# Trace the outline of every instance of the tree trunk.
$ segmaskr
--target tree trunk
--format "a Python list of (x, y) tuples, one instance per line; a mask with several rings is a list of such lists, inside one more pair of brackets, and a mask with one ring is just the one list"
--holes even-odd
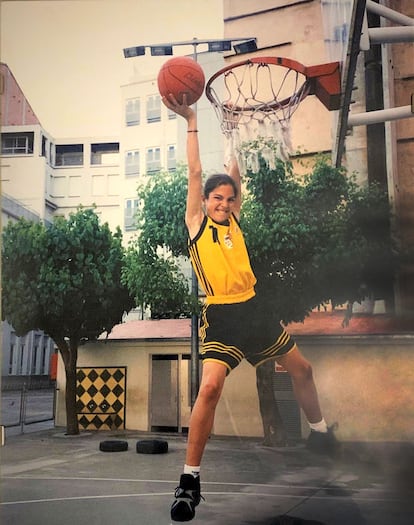
[(263, 445), (277, 447), (287, 446), (287, 437), (283, 422), (278, 408), (276, 402), (272, 381), (272, 377), (274, 372), (274, 361), (268, 361), (260, 365), (256, 370), (256, 376), (260, 410), (263, 424), (264, 436)]
[(77, 369), (76, 371), (78, 349), (77, 344), (78, 343), (71, 340), (69, 344), (64, 340), (55, 341), (61, 353), (65, 368), (66, 382), (65, 396), (66, 412), (66, 423), (67, 427), (66, 432), (67, 435), (79, 435), (79, 425), (77, 416), (76, 405)]
[(76, 375), (76, 360), (74, 365), (72, 364), (70, 369), (65, 368), (66, 372), (66, 386), (65, 399), (66, 405), (67, 427), (67, 435), (79, 435), (79, 426), (77, 417), (76, 406), (76, 388), (77, 384)]

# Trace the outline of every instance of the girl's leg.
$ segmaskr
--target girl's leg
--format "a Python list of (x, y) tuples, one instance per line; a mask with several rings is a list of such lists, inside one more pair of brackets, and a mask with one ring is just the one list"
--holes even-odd
[(305, 414), (309, 423), (319, 423), (322, 419), (322, 415), (319, 403), (317, 390), (314, 382), (311, 364), (304, 358), (296, 346), (287, 354), (277, 358), (278, 363), (289, 373), (292, 380), (295, 396), (298, 402)]
[(216, 407), (221, 395), (227, 372), (226, 366), (216, 362), (208, 361), (203, 364), (202, 377), (199, 392), (191, 414), (187, 448), (186, 461), (186, 465), (198, 466), (200, 465), (205, 446), (211, 432), (213, 426)]

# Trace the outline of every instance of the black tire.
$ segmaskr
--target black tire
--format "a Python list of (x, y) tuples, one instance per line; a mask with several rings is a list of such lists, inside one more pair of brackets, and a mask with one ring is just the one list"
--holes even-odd
[(128, 443), (127, 441), (117, 440), (109, 440), (105, 441), (101, 441), (99, 446), (99, 450), (105, 452), (119, 452), (128, 450)]
[(136, 452), (144, 454), (162, 454), (168, 452), (168, 442), (164, 440), (160, 440), (154, 439), (156, 440), (141, 440), (136, 443)]

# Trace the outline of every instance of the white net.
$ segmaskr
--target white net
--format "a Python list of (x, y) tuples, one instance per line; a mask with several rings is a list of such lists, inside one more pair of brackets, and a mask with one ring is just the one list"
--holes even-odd
[[(244, 173), (248, 169), (254, 173), (259, 172), (259, 157), (262, 156), (269, 168), (274, 169), (276, 161), (275, 157), (288, 161), (291, 150), (290, 129), (289, 121), (282, 124), (279, 120), (273, 121), (266, 119), (262, 121), (252, 120), (247, 122), (225, 132), (226, 145), (225, 156), (225, 163), (229, 164), (231, 159), (236, 156), (239, 165)], [(254, 140), (254, 146), (248, 147)], [(276, 150), (270, 146), (272, 143)], [(257, 146), (261, 143), (261, 147)]]
[[(226, 139), (226, 160), (236, 156), (242, 169), (248, 169), (256, 173), (259, 168), (259, 156), (263, 157), (271, 168), (275, 160), (274, 146), (277, 150), (275, 155), (283, 160), (287, 160), (291, 151), (290, 128), (290, 118), (303, 98), (309, 93), (309, 83), (305, 75), (287, 66), (277, 63), (278, 58), (266, 59), (256, 62), (248, 61), (231, 66), (210, 80), (207, 87), (207, 95), (215, 110)], [(242, 146), (259, 139), (262, 147), (247, 148)], [(273, 148), (268, 147), (271, 141)]]

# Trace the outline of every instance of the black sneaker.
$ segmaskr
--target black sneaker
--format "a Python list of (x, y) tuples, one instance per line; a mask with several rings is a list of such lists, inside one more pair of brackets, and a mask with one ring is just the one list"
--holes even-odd
[(338, 428), (337, 422), (330, 427), (328, 427), (328, 431), (325, 433), (312, 430), (309, 435), (307, 441), (307, 448), (311, 451), (318, 454), (327, 455), (331, 457), (338, 457), (341, 451), (341, 445), (335, 436), (334, 431)]
[(179, 485), (175, 491), (175, 500), (171, 507), (171, 520), (180, 522), (189, 521), (193, 519), (195, 515), (195, 508), (199, 503), (201, 498), (200, 489), (200, 478), (189, 474), (181, 474)]

